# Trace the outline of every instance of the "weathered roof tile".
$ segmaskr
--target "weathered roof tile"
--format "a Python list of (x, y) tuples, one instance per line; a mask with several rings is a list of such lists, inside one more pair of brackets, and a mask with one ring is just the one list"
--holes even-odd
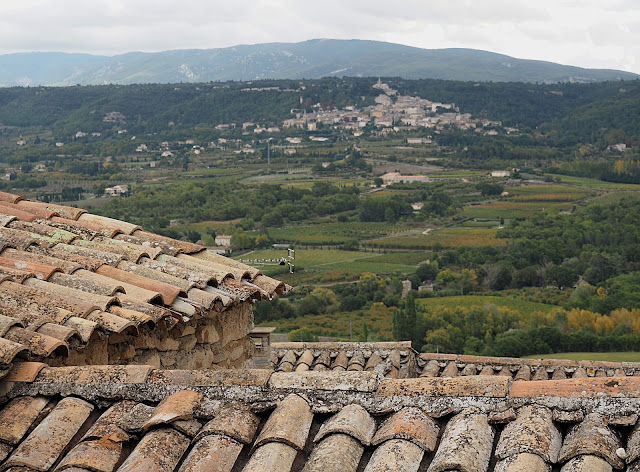
[(194, 412), (203, 398), (202, 394), (189, 390), (182, 390), (164, 399), (156, 408), (150, 419), (142, 426), (144, 430), (160, 424), (167, 424), (177, 420), (191, 419)]
[(502, 433), (495, 453), (498, 459), (503, 459), (509, 456), (521, 453), (533, 453), (539, 455), (547, 462), (556, 463), (562, 442), (562, 436), (553, 423), (552, 413), (550, 409), (536, 405), (527, 405), (518, 410), (516, 420), (508, 424)]
[(269, 382), (270, 387), (282, 389), (294, 388), (306, 390), (329, 390), (350, 391), (371, 392), (375, 391), (379, 383), (379, 375), (375, 372), (352, 371), (344, 372), (343, 375), (337, 376), (330, 372), (313, 371), (291, 373), (287, 372), (277, 372), (271, 375)]
[(539, 456), (535, 454), (525, 453), (520, 453), (508, 457), (498, 462), (493, 472), (551, 472), (551, 465), (547, 463)]
[(225, 472), (231, 472), (232, 469), (243, 447), (243, 444), (227, 436), (216, 434), (208, 435), (196, 440), (195, 444), (182, 464), (178, 472), (204, 472), (208, 471)]
[(0, 411), (0, 440), (12, 445), (18, 444), (45, 407), (48, 402), (48, 398), (40, 396), (34, 397), (19, 397), (12, 400)]
[(69, 442), (85, 422), (93, 410), (93, 406), (87, 402), (77, 398), (63, 398), (51, 412), (14, 451), (4, 464), (5, 469), (12, 466), (23, 466), (42, 471), (50, 469), (67, 446)]
[(612, 467), (608, 462), (598, 457), (590, 455), (581, 455), (572, 459), (562, 467), (561, 472), (612, 472)]
[(249, 461), (242, 472), (263, 472), (286, 471), (290, 471), (297, 454), (297, 449), (286, 444), (278, 442), (270, 442), (259, 447), (252, 455)]
[(563, 463), (575, 457), (585, 454), (589, 454), (601, 457), (608, 461), (612, 466), (618, 469), (624, 468), (624, 461), (616, 454), (616, 450), (621, 447), (621, 442), (619, 437), (612, 429), (605, 425), (605, 421), (603, 417), (596, 413), (591, 413), (584, 418), (583, 421), (572, 428), (567, 435), (560, 451), (559, 461)]
[(429, 452), (435, 450), (439, 429), (438, 425), (430, 418), (417, 408), (407, 407), (392, 415), (380, 426), (373, 439), (374, 446), (390, 439), (405, 439), (410, 441)]
[(118, 472), (132, 472), (149, 471), (168, 472), (174, 470), (188, 447), (190, 442), (188, 438), (174, 429), (168, 428), (160, 428), (147, 433), (121, 466), (118, 468)]
[(446, 427), (440, 444), (432, 462), (427, 472), (443, 472), (451, 470), (460, 470), (466, 472), (485, 472), (489, 464), (493, 442), (494, 431), (487, 421), (487, 416), (471, 408), (463, 411), (450, 420)]
[(85, 441), (78, 444), (67, 454), (55, 470), (68, 470), (72, 467), (78, 467), (97, 472), (113, 472), (119, 461), (124, 445), (120, 442), (114, 442), (108, 439), (95, 440)]
[(424, 455), (424, 450), (418, 446), (409, 441), (398, 439), (392, 439), (380, 445), (374, 452), (370, 459), (364, 472), (417, 472), (420, 464)]
[(375, 421), (367, 411), (362, 406), (355, 404), (351, 404), (342, 409), (323, 424), (314, 439), (314, 442), (318, 442), (328, 435), (342, 433), (353, 437), (366, 446), (370, 444), (376, 429)]
[(254, 448), (270, 442), (281, 442), (299, 450), (303, 449), (307, 439), (313, 418), (313, 414), (306, 400), (295, 394), (291, 394), (285, 398), (271, 415), (258, 437), (255, 443)]
[(314, 448), (304, 467), (303, 472), (324, 472), (329, 471), (356, 472), (359, 463), (364, 450), (364, 446), (350, 435), (337, 433), (327, 436)]
[(214, 434), (218, 434), (227, 436), (243, 444), (248, 444), (253, 441), (260, 419), (245, 406), (232, 404), (225, 407), (217, 414), (215, 418), (207, 423), (200, 431), (194, 440), (196, 441), (207, 435)]

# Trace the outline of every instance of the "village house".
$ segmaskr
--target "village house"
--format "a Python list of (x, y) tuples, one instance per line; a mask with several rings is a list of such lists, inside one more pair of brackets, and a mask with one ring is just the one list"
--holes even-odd
[(502, 170), (493, 170), (495, 171), (491, 171), (490, 176), (494, 178), (501, 178), (508, 177), (511, 175), (510, 171)]
[(381, 176), (381, 177), (385, 186), (393, 183), (414, 182), (428, 182), (430, 181), (429, 177), (422, 175), (402, 175), (398, 172), (391, 172)]
[(232, 236), (230, 235), (217, 235), (215, 238), (215, 244), (218, 246), (222, 246), (228, 248), (231, 246), (231, 242)]
[(120, 196), (129, 192), (129, 186), (125, 184), (126, 185), (118, 185), (111, 187), (105, 188), (104, 193), (109, 196)]

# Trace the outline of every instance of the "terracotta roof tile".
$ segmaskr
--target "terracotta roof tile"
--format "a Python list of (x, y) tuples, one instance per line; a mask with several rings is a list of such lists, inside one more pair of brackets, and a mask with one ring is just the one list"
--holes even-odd
[(485, 472), (489, 464), (493, 444), (494, 430), (488, 423), (486, 415), (480, 413), (474, 409), (466, 409), (451, 419), (445, 428), (441, 442), (430, 466), (427, 472), (443, 472), (451, 470), (461, 470), (467, 472)]
[(376, 449), (368, 462), (365, 472), (417, 472), (420, 464), (424, 455), (424, 450), (409, 441), (398, 439), (392, 439), (385, 442)]
[(352, 404), (345, 407), (333, 416), (323, 424), (314, 439), (316, 443), (320, 441), (327, 436), (335, 434), (346, 434), (358, 440), (361, 444), (366, 446), (370, 445), (372, 439), (376, 428), (375, 422), (371, 415), (361, 406), (356, 404)]
[(0, 192), (0, 201), (12, 203), (16, 203), (21, 200), (24, 200), (24, 197), (18, 195), (5, 192)]
[(254, 447), (258, 447), (271, 442), (281, 442), (299, 450), (304, 448), (309, 432), (313, 418), (313, 414), (306, 400), (295, 394), (291, 394), (285, 398), (271, 415), (256, 440)]
[[(27, 222), (31, 222), (37, 219), (39, 217), (32, 213), (23, 210), (17, 207), (18, 205), (2, 202), (0, 205), (0, 214), (12, 216), (22, 221)], [(7, 226), (6, 222), (5, 224), (1, 226)]]
[(143, 430), (162, 424), (168, 424), (174, 421), (179, 420), (191, 419), (194, 412), (203, 398), (202, 394), (189, 390), (182, 390), (166, 398), (158, 405), (149, 419), (143, 426)]
[(608, 462), (598, 457), (589, 455), (582, 455), (573, 459), (563, 466), (560, 472), (612, 472), (612, 467)]
[(362, 444), (351, 436), (344, 434), (331, 434), (320, 442), (313, 450), (305, 465), (303, 472), (324, 472), (330, 470), (339, 470), (342, 472), (356, 472), (359, 463), (364, 450)]
[(454, 361), (450, 361), (446, 366), (443, 371), (441, 375), (441, 377), (449, 377), (449, 378), (458, 376), (458, 369), (455, 362)]
[(591, 413), (585, 417), (583, 421), (572, 428), (567, 435), (560, 451), (559, 461), (563, 463), (575, 457), (585, 454), (589, 454), (604, 458), (614, 467), (618, 469), (624, 468), (624, 461), (615, 453), (622, 445), (619, 437), (612, 429), (605, 425), (604, 418), (596, 413)]
[(437, 360), (430, 360), (426, 365), (423, 370), (421, 374), (421, 377), (437, 377), (440, 371), (440, 366)]
[(249, 444), (253, 442), (259, 422), (259, 418), (254, 414), (248, 410), (246, 406), (239, 404), (231, 404), (221, 409), (213, 420), (209, 421), (200, 431), (195, 438), (195, 442), (208, 435), (223, 435), (233, 439), (243, 444)]
[(50, 246), (60, 243), (70, 243), (79, 236), (75, 234), (46, 224), (32, 222), (28, 222), (15, 220), (8, 224), (7, 227), (27, 232), (35, 238), (47, 242)]
[(339, 353), (334, 360), (332, 365), (332, 369), (335, 369), (339, 367), (346, 370), (348, 366), (348, 359), (345, 351), (340, 351)]
[(79, 215), (79, 217), (71, 218), (81, 222), (86, 222), (102, 227), (117, 229), (126, 234), (132, 234), (133, 232), (141, 229), (141, 227), (137, 225), (119, 220), (118, 220), (85, 212)]
[(285, 471), (290, 471), (297, 454), (297, 450), (295, 448), (283, 443), (275, 442), (271, 442), (261, 446), (252, 454), (250, 460), (242, 471), (251, 472), (262, 472)]
[(4, 249), (8, 247), (21, 250), (25, 250), (31, 246), (40, 244), (47, 245), (45, 242), (39, 241), (31, 235), (22, 231), (1, 227), (0, 228), (0, 247)]
[(4, 338), (0, 338), (0, 366), (4, 367), (12, 365), (10, 364), (18, 354), (28, 351), (28, 347), (24, 345), (17, 342), (14, 342)]
[(46, 397), (40, 396), (34, 397), (20, 397), (12, 399), (0, 412), (0, 440), (14, 446), (19, 443), (46, 406), (49, 400)]
[(68, 345), (64, 342), (58, 339), (19, 327), (15, 326), (5, 332), (4, 339), (28, 347), (30, 353), (34, 356), (39, 356), (48, 357), (54, 354), (64, 356), (68, 355)]
[(68, 218), (72, 220), (77, 220), (79, 216), (86, 212), (86, 210), (65, 206), (28, 200), (18, 200), (17, 204), (29, 211), (38, 211), (44, 210), (54, 212), (64, 218)]
[(373, 352), (372, 354), (367, 360), (364, 370), (369, 371), (373, 370), (378, 366), (383, 363), (383, 360), (377, 352)]
[(47, 470), (52, 467), (74, 436), (85, 422), (93, 409), (92, 405), (82, 400), (75, 398), (63, 398), (51, 412), (29, 435), (14, 451), (4, 464), (3, 468), (23, 466), (42, 471)]
[(171, 252), (171, 248), (188, 254), (197, 253), (203, 250), (203, 246), (189, 242), (180, 241), (160, 235), (151, 233), (141, 230), (137, 230), (132, 233), (132, 236), (139, 238), (143, 241), (143, 246), (146, 243), (152, 247), (160, 247), (166, 253), (172, 255)]
[(550, 409), (535, 405), (528, 405), (518, 409), (517, 419), (507, 425), (502, 433), (495, 453), (498, 459), (503, 459), (509, 456), (522, 453), (532, 453), (542, 457), (546, 462), (553, 463), (557, 462), (558, 456), (562, 442), (562, 437), (560, 432), (553, 423), (552, 413)]
[(79, 467), (98, 472), (113, 472), (118, 464), (123, 448), (122, 443), (110, 441), (109, 439), (102, 439), (82, 442), (78, 444), (65, 456), (56, 469), (57, 470), (68, 470), (72, 467)]
[(498, 462), (493, 472), (526, 472), (530, 471), (541, 472), (551, 472), (551, 465), (547, 463), (539, 456), (535, 454), (525, 453), (521, 453), (510, 456), (507, 458)]
[(129, 400), (125, 400), (114, 404), (103, 413), (85, 434), (82, 438), (82, 441), (103, 439), (107, 439), (114, 442), (125, 442), (131, 440), (131, 435), (121, 428), (119, 424), (123, 417), (131, 413), (137, 404)]
[(163, 471), (173, 471), (178, 464), (180, 459), (187, 449), (190, 442), (188, 438), (182, 434), (170, 428), (160, 428), (147, 433), (133, 451), (119, 468), (118, 472)]
[(14, 362), (12, 367), (8, 374), (2, 380), (6, 382), (33, 382), (37, 377), (41, 370), (46, 367), (46, 364), (39, 362)]
[(380, 426), (373, 439), (372, 443), (376, 445), (391, 439), (405, 439), (412, 442), (423, 449), (429, 451), (435, 451), (439, 430), (439, 426), (430, 418), (417, 408), (405, 408), (392, 415)]
[(213, 434), (197, 439), (194, 446), (180, 467), (179, 472), (204, 472), (208, 471), (225, 472), (231, 472), (236, 461), (243, 447), (243, 444), (227, 436), (217, 434)]

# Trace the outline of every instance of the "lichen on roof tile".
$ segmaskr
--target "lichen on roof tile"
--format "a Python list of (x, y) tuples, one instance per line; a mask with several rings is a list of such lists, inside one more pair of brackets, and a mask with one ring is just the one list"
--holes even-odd
[(493, 443), (494, 430), (487, 420), (487, 416), (472, 408), (463, 411), (451, 419), (446, 426), (438, 449), (427, 472), (444, 472), (450, 470), (460, 470), (466, 472), (485, 472), (489, 465)]
[(547, 462), (553, 463), (557, 462), (562, 440), (560, 432), (553, 423), (552, 412), (546, 407), (535, 405), (527, 405), (518, 410), (516, 420), (506, 426), (502, 433), (495, 454), (499, 460), (520, 453), (534, 453), (540, 456)]
[(419, 408), (407, 407), (393, 414), (380, 426), (373, 439), (374, 446), (390, 439), (405, 439), (412, 442), (423, 449), (429, 451), (435, 450), (436, 443), (440, 428), (432, 419), (423, 413)]
[(254, 451), (245, 467), (243, 468), (243, 472), (261, 472), (290, 471), (297, 454), (296, 448), (286, 444), (278, 442), (270, 442), (259, 447)]
[(351, 472), (356, 472), (359, 463), (364, 450), (364, 446), (350, 435), (337, 433), (338, 434), (332, 434), (323, 439), (313, 450), (306, 462), (302, 472), (321, 472), (330, 471)]
[(624, 468), (624, 462), (615, 452), (622, 446), (621, 441), (617, 433), (607, 426), (603, 417), (596, 413), (591, 413), (584, 418), (582, 422), (573, 427), (568, 433), (561, 448), (559, 458), (559, 462), (563, 463), (579, 455), (589, 454), (601, 457), (606, 460), (614, 467), (618, 469)]
[(204, 472), (208, 471), (225, 472), (231, 472), (243, 448), (243, 444), (227, 436), (217, 434), (213, 434), (194, 440), (194, 445), (188, 455), (183, 462), (178, 472)]
[(19, 443), (46, 406), (49, 400), (48, 398), (41, 396), (33, 397), (18, 397), (8, 402), (0, 412), (0, 440), (14, 446)]
[(323, 424), (314, 439), (314, 442), (318, 442), (329, 435), (339, 433), (348, 435), (358, 440), (362, 445), (367, 446), (371, 443), (376, 427), (373, 417), (361, 406), (357, 404), (350, 404), (343, 408)]
[[(562, 467), (561, 472), (612, 472), (612, 467), (608, 462), (599, 457), (590, 455), (582, 455), (574, 458), (568, 462)], [(635, 472), (635, 471), (629, 468), (629, 472)]]
[(182, 390), (167, 397), (158, 405), (149, 419), (143, 426), (143, 430), (162, 424), (168, 424), (174, 421), (188, 419), (192, 418), (194, 412), (203, 398), (203, 394), (190, 390)]
[(424, 450), (418, 446), (409, 441), (398, 439), (391, 439), (378, 446), (369, 460), (364, 472), (417, 472), (424, 455)]
[(77, 398), (63, 398), (49, 414), (29, 435), (14, 451), (4, 464), (4, 468), (24, 466), (38, 470), (47, 470), (51, 468), (70, 442), (73, 437), (80, 429), (87, 419), (94, 408), (90, 403)]
[(182, 456), (189, 446), (190, 441), (186, 436), (171, 428), (160, 428), (147, 433), (138, 444), (122, 465), (118, 468), (118, 472), (162, 471), (173, 471), (178, 464)]
[(258, 447), (269, 442), (280, 442), (288, 445), (298, 450), (303, 450), (310, 430), (313, 414), (307, 401), (298, 395), (294, 394), (290, 394), (285, 398), (271, 414), (255, 442), (254, 447)]
[(259, 418), (244, 405), (240, 404), (231, 404), (222, 408), (215, 417), (203, 427), (194, 440), (197, 441), (203, 437), (212, 434), (225, 435), (243, 444), (249, 444), (254, 440), (259, 423)]
[(493, 472), (551, 472), (551, 465), (547, 463), (539, 456), (535, 454), (525, 453), (520, 453), (508, 457), (498, 462)]

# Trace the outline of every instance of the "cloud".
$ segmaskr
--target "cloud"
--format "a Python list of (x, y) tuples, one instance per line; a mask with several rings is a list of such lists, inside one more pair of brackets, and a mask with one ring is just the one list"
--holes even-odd
[(634, 0), (544, 0), (521, 2), (510, 0), (452, 0), (448, 1), (416, 0), (399, 0), (392, 2), (377, 0), (324, 0), (321, 4), (291, 0), (237, 0), (230, 2), (203, 0), (36, 0), (0, 3), (0, 53), (28, 51), (56, 51), (116, 54), (131, 51), (154, 51), (189, 48), (214, 48), (266, 42), (296, 42), (314, 38), (365, 39), (388, 41), (428, 48), (463, 47), (488, 50), (523, 58), (547, 60), (586, 67), (625, 68), (640, 72), (640, 67), (635, 58), (640, 56), (640, 2)]

